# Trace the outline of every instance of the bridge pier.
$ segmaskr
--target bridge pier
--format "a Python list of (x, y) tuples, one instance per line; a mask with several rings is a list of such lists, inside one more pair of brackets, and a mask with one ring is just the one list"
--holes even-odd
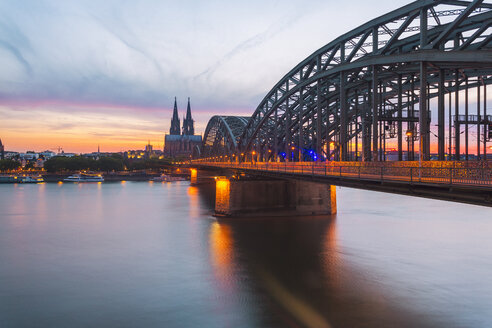
[(216, 179), (216, 193), (215, 214), (218, 216), (237, 217), (246, 216), (299, 216), (322, 215), (330, 215), (336, 213), (336, 191), (335, 187), (327, 184), (297, 180), (240, 180), (221, 177)]

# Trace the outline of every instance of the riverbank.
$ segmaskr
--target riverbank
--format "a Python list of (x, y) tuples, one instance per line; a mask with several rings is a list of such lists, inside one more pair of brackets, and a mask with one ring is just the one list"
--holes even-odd
[[(105, 182), (135, 181), (149, 181), (161, 175), (161, 173), (154, 172), (150, 173), (144, 172), (118, 172), (116, 173), (108, 173), (102, 174)], [(20, 183), (19, 176), (41, 176), (45, 182), (50, 183), (54, 183), (63, 182), (64, 179), (73, 174), (74, 173), (55, 174), (46, 174), (17, 174), (4, 175), (0, 176), (0, 183)], [(186, 174), (171, 174), (174, 176), (181, 176), (185, 178), (190, 177)]]

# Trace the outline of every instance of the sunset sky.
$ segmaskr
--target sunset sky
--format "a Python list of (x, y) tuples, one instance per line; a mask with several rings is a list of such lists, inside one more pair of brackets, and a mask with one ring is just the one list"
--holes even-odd
[(164, 135), (169, 129), (174, 97), (177, 97), (181, 116), (185, 115), (186, 99), (190, 96), (197, 133), (203, 133), (208, 119), (214, 114), (233, 114), (250, 115), (266, 93), (282, 76), (304, 58), (336, 37), (365, 22), (410, 2), (399, 0), (362, 1), (329, 1), (325, 0), (301, 1), (166, 1), (152, 0), (132, 1), (100, 0), (94, 1), (0, 0), (0, 137), (8, 150), (25, 151), (63, 148), (67, 152), (94, 152), (100, 143), (102, 151), (117, 151), (131, 149), (142, 149), (148, 140), (156, 147), (162, 147)]

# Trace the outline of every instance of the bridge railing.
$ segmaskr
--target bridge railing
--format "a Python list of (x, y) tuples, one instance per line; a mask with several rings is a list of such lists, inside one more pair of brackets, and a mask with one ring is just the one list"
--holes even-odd
[(492, 169), (487, 165), (483, 165), (479, 167), (455, 167), (451, 166), (447, 167), (428, 167), (424, 166), (420, 167), (410, 166), (389, 166), (382, 164), (373, 163), (367, 166), (361, 165), (337, 165), (312, 162), (286, 162), (282, 163), (262, 162), (248, 162), (238, 163), (216, 162), (202, 162), (194, 164), (198, 165), (247, 170), (277, 172), (298, 175), (304, 175), (334, 177), (374, 181), (399, 181), (413, 183), (440, 184), (467, 186), (481, 186), (492, 187)]

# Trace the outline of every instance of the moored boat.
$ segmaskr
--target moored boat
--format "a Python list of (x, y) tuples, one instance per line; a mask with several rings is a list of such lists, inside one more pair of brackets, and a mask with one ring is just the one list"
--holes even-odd
[(20, 181), (20, 180), (17, 176), (11, 175), (1, 175), (0, 178), (0, 183), (19, 183)]
[(18, 177), (19, 182), (24, 183), (40, 183), (44, 182), (44, 179), (42, 177), (30, 176), (26, 176), (24, 177)]
[(104, 178), (100, 175), (96, 174), (78, 173), (80, 174), (75, 174), (63, 179), (63, 181), (68, 182), (104, 182)]
[(161, 175), (161, 176), (153, 178), (152, 181), (159, 182), (167, 182), (182, 181), (186, 180), (185, 178), (177, 176), (172, 176), (164, 174)]
[(39, 176), (32, 176), (12, 175), (3, 175), (1, 176), (0, 177), (0, 183), (40, 183), (45, 182), (43, 178)]

